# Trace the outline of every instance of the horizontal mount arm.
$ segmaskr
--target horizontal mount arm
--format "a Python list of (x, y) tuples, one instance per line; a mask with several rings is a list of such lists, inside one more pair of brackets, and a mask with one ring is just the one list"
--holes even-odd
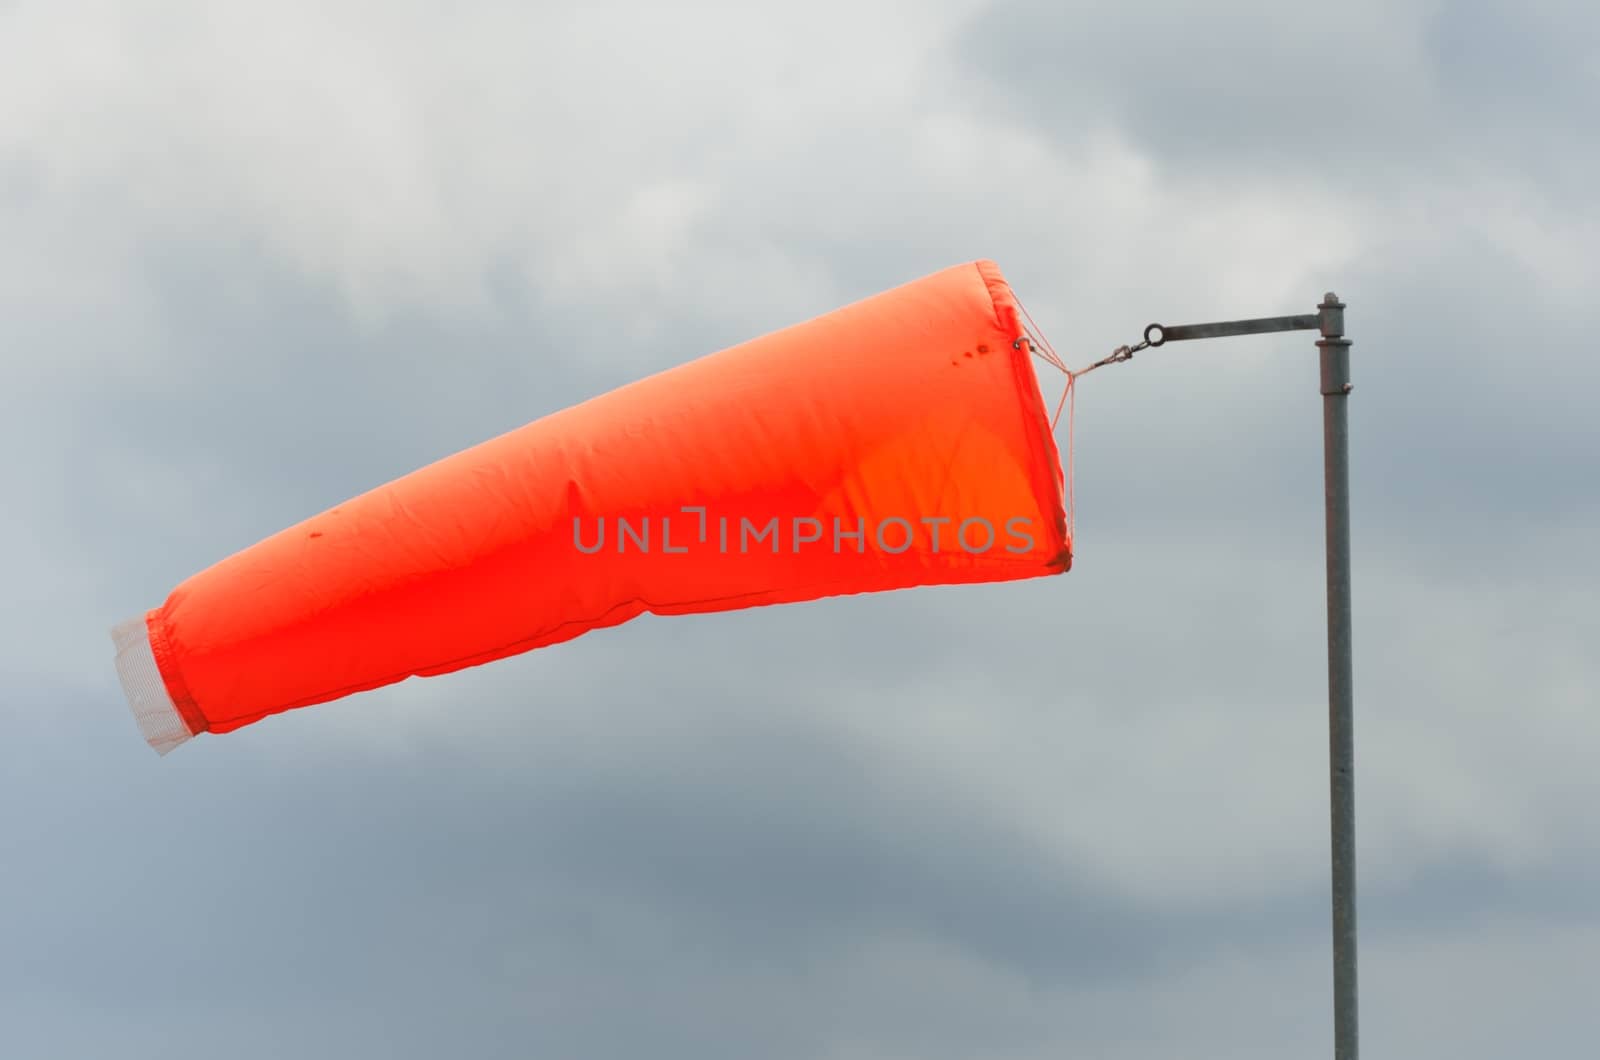
[(1319, 330), (1323, 324), (1321, 313), (1173, 326), (1150, 324), (1144, 331), (1145, 342), (1151, 347), (1158, 347), (1167, 342), (1302, 330)]

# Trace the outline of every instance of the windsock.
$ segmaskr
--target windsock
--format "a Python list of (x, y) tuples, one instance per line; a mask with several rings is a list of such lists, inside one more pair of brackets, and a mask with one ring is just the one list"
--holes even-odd
[(227, 733), (279, 713), (328, 702), (417, 676), (441, 675), (554, 644), (640, 616), (704, 613), (943, 584), (998, 582), (1063, 573), (1072, 563), (1062, 467), (1018, 303), (995, 263), (980, 260), (951, 268), (802, 323), (697, 359), (551, 414), (378, 487), (237, 552), (180, 583), (160, 606), (113, 628), (119, 675), (141, 733), (162, 754), (200, 733)]

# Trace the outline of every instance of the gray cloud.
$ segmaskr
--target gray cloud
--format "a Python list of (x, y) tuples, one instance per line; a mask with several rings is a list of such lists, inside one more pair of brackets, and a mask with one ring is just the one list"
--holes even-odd
[(1496, 3), (1358, 3), (1314, 12), (1241, 0), (1199, 7), (1164, 2), (1105, 7), (1006, 0), (989, 6), (970, 26), (960, 50), (983, 75), (1001, 110), (1018, 105), (1045, 131), (1072, 144), (1102, 134), (1129, 138), (1163, 168), (1226, 181), (1266, 167), (1280, 177), (1295, 173), (1381, 197), (1376, 187), (1427, 182), (1447, 186), (1495, 171), (1511, 172), (1533, 194), (1573, 195), (1591, 183), (1597, 157), (1574, 137), (1600, 108), (1595, 48), (1581, 3), (1556, 2), (1511, 8)]

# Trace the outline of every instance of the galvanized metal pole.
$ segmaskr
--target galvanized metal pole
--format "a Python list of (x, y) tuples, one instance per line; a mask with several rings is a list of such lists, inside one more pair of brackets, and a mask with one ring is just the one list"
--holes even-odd
[(1314, 314), (1172, 326), (1149, 324), (1139, 345), (1123, 347), (1100, 364), (1129, 358), (1139, 349), (1160, 347), (1167, 342), (1299, 330), (1319, 330), (1320, 367), (1324, 417), (1324, 436), (1330, 775), (1330, 823), (1335, 1045), (1335, 1060), (1358, 1060), (1356, 869), (1353, 743), (1353, 676), (1347, 401), (1350, 391), (1349, 340), (1344, 337), (1344, 304), (1330, 291)]
[(1349, 340), (1344, 337), (1343, 303), (1330, 291), (1320, 305), (1320, 366), (1324, 432), (1330, 776), (1332, 918), (1335, 1060), (1358, 1060), (1356, 869), (1353, 734), (1353, 667), (1347, 405), (1350, 387)]

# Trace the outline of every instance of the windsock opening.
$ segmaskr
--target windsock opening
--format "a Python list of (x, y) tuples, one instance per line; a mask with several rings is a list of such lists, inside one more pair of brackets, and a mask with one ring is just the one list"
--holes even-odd
[(123, 691), (142, 736), (160, 754), (164, 755), (187, 741), (193, 736), (167, 689), (150, 640), (147, 614), (142, 614), (117, 624), (111, 631), (116, 651), (116, 667)]

